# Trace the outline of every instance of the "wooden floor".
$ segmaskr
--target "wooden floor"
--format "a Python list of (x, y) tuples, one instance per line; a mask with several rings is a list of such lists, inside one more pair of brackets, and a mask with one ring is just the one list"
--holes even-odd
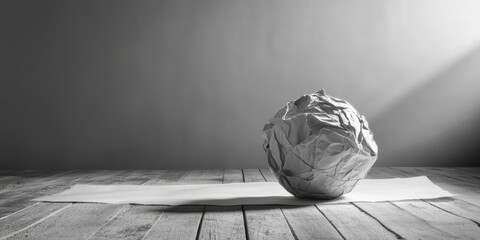
[(193, 170), (189, 171), (167, 170), (109, 171), (72, 171), (62, 172), (40, 171), (0, 171), (0, 239), (251, 239), (433, 239), (480, 239), (480, 168), (373, 168), (368, 178), (407, 177), (425, 175), (441, 187), (457, 195), (456, 197), (433, 200), (424, 200), (372, 203), (357, 203), (295, 207), (281, 206), (236, 206), (230, 207), (208, 206), (186, 206), (171, 208), (162, 206), (125, 205), (78, 203), (42, 203), (30, 201), (34, 198), (59, 192), (75, 184), (162, 184), (219, 183), (277, 181), (269, 170), (259, 169)]

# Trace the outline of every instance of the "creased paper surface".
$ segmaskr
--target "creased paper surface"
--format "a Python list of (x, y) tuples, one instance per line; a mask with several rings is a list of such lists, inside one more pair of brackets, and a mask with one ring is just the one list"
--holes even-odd
[(351, 104), (344, 100), (327, 95), (321, 90), (314, 93), (305, 95), (294, 101), (290, 102), (285, 106), (264, 126), (263, 133), (264, 142), (263, 147), (267, 155), (268, 164), (282, 186), (288, 191), (297, 197), (306, 198), (331, 199), (350, 192), (354, 188), (358, 181), (364, 178), (378, 157), (378, 148), (374, 140), (367, 121)]
[(366, 202), (389, 201), (420, 199), (429, 199), (453, 196), (452, 194), (435, 185), (425, 176), (409, 178), (375, 179), (367, 179), (361, 180), (353, 191), (334, 200), (307, 200), (294, 197), (279, 184), (275, 182), (265, 182), (218, 184), (178, 185), (75, 185), (70, 189), (58, 194), (34, 199), (36, 201), (61, 202), (87, 202), (121, 204), (176, 205), (221, 205), (225, 206), (238, 205), (297, 205), (330, 204), (353, 202)]

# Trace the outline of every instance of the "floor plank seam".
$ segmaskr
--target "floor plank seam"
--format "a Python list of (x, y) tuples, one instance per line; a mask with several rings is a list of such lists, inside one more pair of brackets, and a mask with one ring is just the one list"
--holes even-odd
[(388, 227), (375, 217), (354, 203), (350, 203), (354, 206), (360, 211), (364, 213), (373, 219), (377, 222), (388, 231), (392, 233), (396, 238), (400, 240), (404, 240), (405, 238)]
[(439, 209), (443, 211), (459, 217), (472, 221), (474, 223), (479, 227), (480, 227), (480, 223), (474, 220), (460, 215), (455, 213), (442, 208), (436, 205), (424, 200), (421, 200), (427, 203), (428, 204), (432, 205), (434, 207)]
[(175, 184), (177, 184), (184, 178), (188, 175), (189, 172), (190, 174), (190, 170), (187, 170), (184, 175), (180, 177), (176, 182), (175, 180)]
[(342, 238), (342, 239), (346, 240), (346, 238), (337, 227), (326, 215), (326, 214), (321, 211), (317, 205), (314, 205), (315, 207), (321, 215), (323, 215), (325, 218), (332, 226)]
[(21, 229), (11, 233), (5, 236), (0, 237), (0, 240), (6, 239), (11, 237), (28, 229), (35, 226), (35, 225), (39, 224), (50, 217), (56, 214), (73, 205), (74, 204), (68, 204), (68, 205), (55, 211), (43, 218), (42, 218), (35, 222)]
[[(474, 182), (473, 182), (451, 176), (439, 173), (433, 173), (433, 174), (449, 178), (453, 179), (467, 183), (474, 184), (479, 184)], [(425, 173), (426, 176), (429, 172), (428, 172), (422, 169), (415, 168), (415, 169), (420, 171), (424, 173)]]
[(19, 210), (14, 212), (2, 217), (0, 217), (0, 220), (2, 220), (13, 215), (21, 212), (28, 209), (29, 208), (34, 206), (40, 204), (40, 202), (37, 202), (33, 204)]
[(142, 240), (144, 240), (148, 235), (157, 223), (162, 215), (164, 214), (164, 211), (162, 211), (157, 217), (153, 223), (150, 227), (144, 234), (141, 239)]
[[(404, 239), (398, 232), (409, 238), (428, 237), (430, 232), (440, 238), (467, 236), (471, 238), (476, 234), (468, 234), (461, 229), (447, 230), (458, 225), (476, 232), (480, 226), (480, 220), (476, 214), (480, 206), (478, 200), (480, 185), (479, 176), (462, 169), (424, 168), (390, 168), (378, 168), (373, 175), (382, 174), (380, 178), (406, 177), (426, 175), (437, 185), (457, 195), (449, 199), (436, 201), (425, 199), (412, 200), (407, 203), (393, 201), (385, 202), (384, 206), (390, 211), (377, 212), (376, 205), (350, 203), (362, 213), (362, 218), (371, 223), (379, 233), (388, 234), (391, 238)], [(276, 181), (275, 177), (266, 169), (253, 169), (227, 170), (223, 169), (223, 175), (219, 172), (186, 170), (164, 174), (160, 171), (142, 172), (133, 172), (120, 174), (116, 171), (105, 171), (105, 175), (114, 176), (113, 180), (104, 178), (101, 171), (69, 171), (64, 173), (52, 172), (38, 180), (26, 177), (25, 193), (15, 189), (15, 184), (10, 187), (22, 195), (5, 202), (5, 216), (0, 216), (0, 220), (8, 224), (13, 224), (14, 228), (8, 229), (0, 239), (32, 237), (32, 232), (43, 234), (39, 229), (45, 230), (59, 218), (64, 219), (73, 209), (68, 207), (83, 209), (83, 206), (78, 206), (73, 203), (58, 205), (47, 205), (30, 200), (46, 194), (55, 192), (85, 180), (87, 184), (133, 184), (137, 185), (154, 184), (217, 183), (261, 181)], [(274, 234), (292, 239), (306, 238), (322, 235), (304, 231), (297, 227), (296, 210), (292, 210), (293, 216), (287, 208), (276, 206), (271, 206), (281, 211), (275, 213), (274, 226), (281, 226), (283, 231)], [(206, 206), (199, 206), (191, 223), (188, 232), (191, 239), (202, 239), (210, 237), (231, 235), (218, 235), (209, 223), (211, 209)], [(367, 230), (360, 228), (351, 230), (342, 220), (348, 217), (348, 213), (339, 220), (320, 205), (314, 205), (323, 217), (323, 221), (332, 237), (343, 239), (355, 239), (355, 233)], [(257, 219), (251, 219), (249, 206), (240, 204), (235, 210), (235, 227), (244, 227), (244, 231), (236, 231), (235, 235), (248, 240), (256, 238), (256, 233)], [(94, 239), (117, 223), (118, 219), (123, 219), (122, 211), (130, 206), (121, 205), (110, 209), (97, 224), (88, 226), (89, 230), (85, 237)], [(148, 224), (137, 234), (139, 239), (145, 240), (164, 233), (158, 227), (163, 226), (163, 216), (167, 215), (162, 211), (149, 216)], [(386, 216), (391, 211), (396, 212), (402, 209), (401, 220), (409, 220), (408, 224), (397, 223), (396, 215)], [(40, 181), (47, 187), (39, 189), (34, 183)], [(370, 231), (368, 236), (379, 237), (376, 231)], [(262, 229), (275, 229), (264, 222)], [(446, 220), (436, 218), (433, 214), (443, 215)], [(72, 216), (72, 221), (81, 218)], [(175, 234), (184, 231), (180, 228)], [(18, 198), (21, 202), (13, 202)], [(33, 219), (31, 213), (36, 213)], [(17, 224), (17, 219), (23, 220)], [(421, 225), (425, 228), (416, 228)], [(169, 181), (173, 178), (179, 180)], [(415, 231), (411, 235), (410, 230)], [(185, 183), (179, 182), (183, 179)]]
[(403, 208), (399, 206), (393, 202), (388, 202), (391, 204), (396, 207), (400, 209), (407, 214), (408, 214), (424, 223), (425, 224), (444, 233), (449, 236), (451, 236), (451, 239), (455, 239), (454, 238), (449, 232), (447, 232), (443, 229), (441, 229), (433, 225), (427, 220), (420, 217), (419, 217), (406, 209)]
[(248, 227), (247, 219), (245, 210), (245, 206), (243, 205), (241, 206), (242, 210), (243, 220), (244, 223), (245, 235), (246, 240), (249, 240)]
[(263, 178), (264, 178), (265, 181), (268, 182), (265, 176), (259, 168), (258, 170)]
[(299, 239), (295, 232), (293, 228), (286, 217), (282, 209), (280, 207), (279, 209), (283, 216), (289, 228), (291, 233), (295, 240), (299, 240)]
[(479, 170), (471, 169), (470, 170), (467, 166), (467, 168), (462, 168), (461, 170), (467, 171), (468, 172), (472, 174), (479, 174), (480, 173)]
[(87, 238), (85, 239), (88, 240), (92, 238), (92, 237), (104, 227), (110, 223), (112, 221), (121, 213), (128, 210), (126, 209), (131, 205), (127, 205), (122, 207), (116, 213), (112, 215), (112, 217), (101, 226), (95, 231)]
[(204, 206), (203, 210), (202, 215), (199, 222), (197, 231), (195, 239), (198, 240), (199, 240), (200, 235), (201, 231), (201, 229), (203, 222), (206, 210), (206, 206)]

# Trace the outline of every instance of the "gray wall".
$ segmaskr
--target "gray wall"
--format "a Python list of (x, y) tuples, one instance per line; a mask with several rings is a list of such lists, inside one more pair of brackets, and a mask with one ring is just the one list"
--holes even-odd
[(319, 0), (303, 1), (261, 0), (231, 1), (227, 0), (113, 1), (85, 0), (81, 1), (53, 0), (34, 1), (0, 0), (0, 168), (209, 168), (266, 167), (266, 161), (261, 146), (261, 130), (265, 122), (288, 101), (322, 88), (332, 95), (349, 100), (369, 121), (380, 149), (380, 157), (376, 166), (480, 166), (475, 159), (480, 130), (480, 35), (480, 0), (389, 0), (337, 1)]

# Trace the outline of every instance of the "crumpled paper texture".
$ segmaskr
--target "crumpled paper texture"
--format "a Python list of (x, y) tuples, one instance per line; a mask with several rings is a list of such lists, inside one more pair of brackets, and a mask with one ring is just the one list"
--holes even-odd
[(264, 142), (263, 147), (266, 152), (269, 166), (283, 187), (295, 196), (301, 198), (331, 199), (336, 198), (351, 191), (360, 179), (364, 178), (378, 157), (378, 148), (365, 118), (350, 104), (344, 100), (329, 96), (321, 89), (316, 93), (305, 95), (294, 101), (290, 102), (285, 106), (264, 126), (263, 133)]

